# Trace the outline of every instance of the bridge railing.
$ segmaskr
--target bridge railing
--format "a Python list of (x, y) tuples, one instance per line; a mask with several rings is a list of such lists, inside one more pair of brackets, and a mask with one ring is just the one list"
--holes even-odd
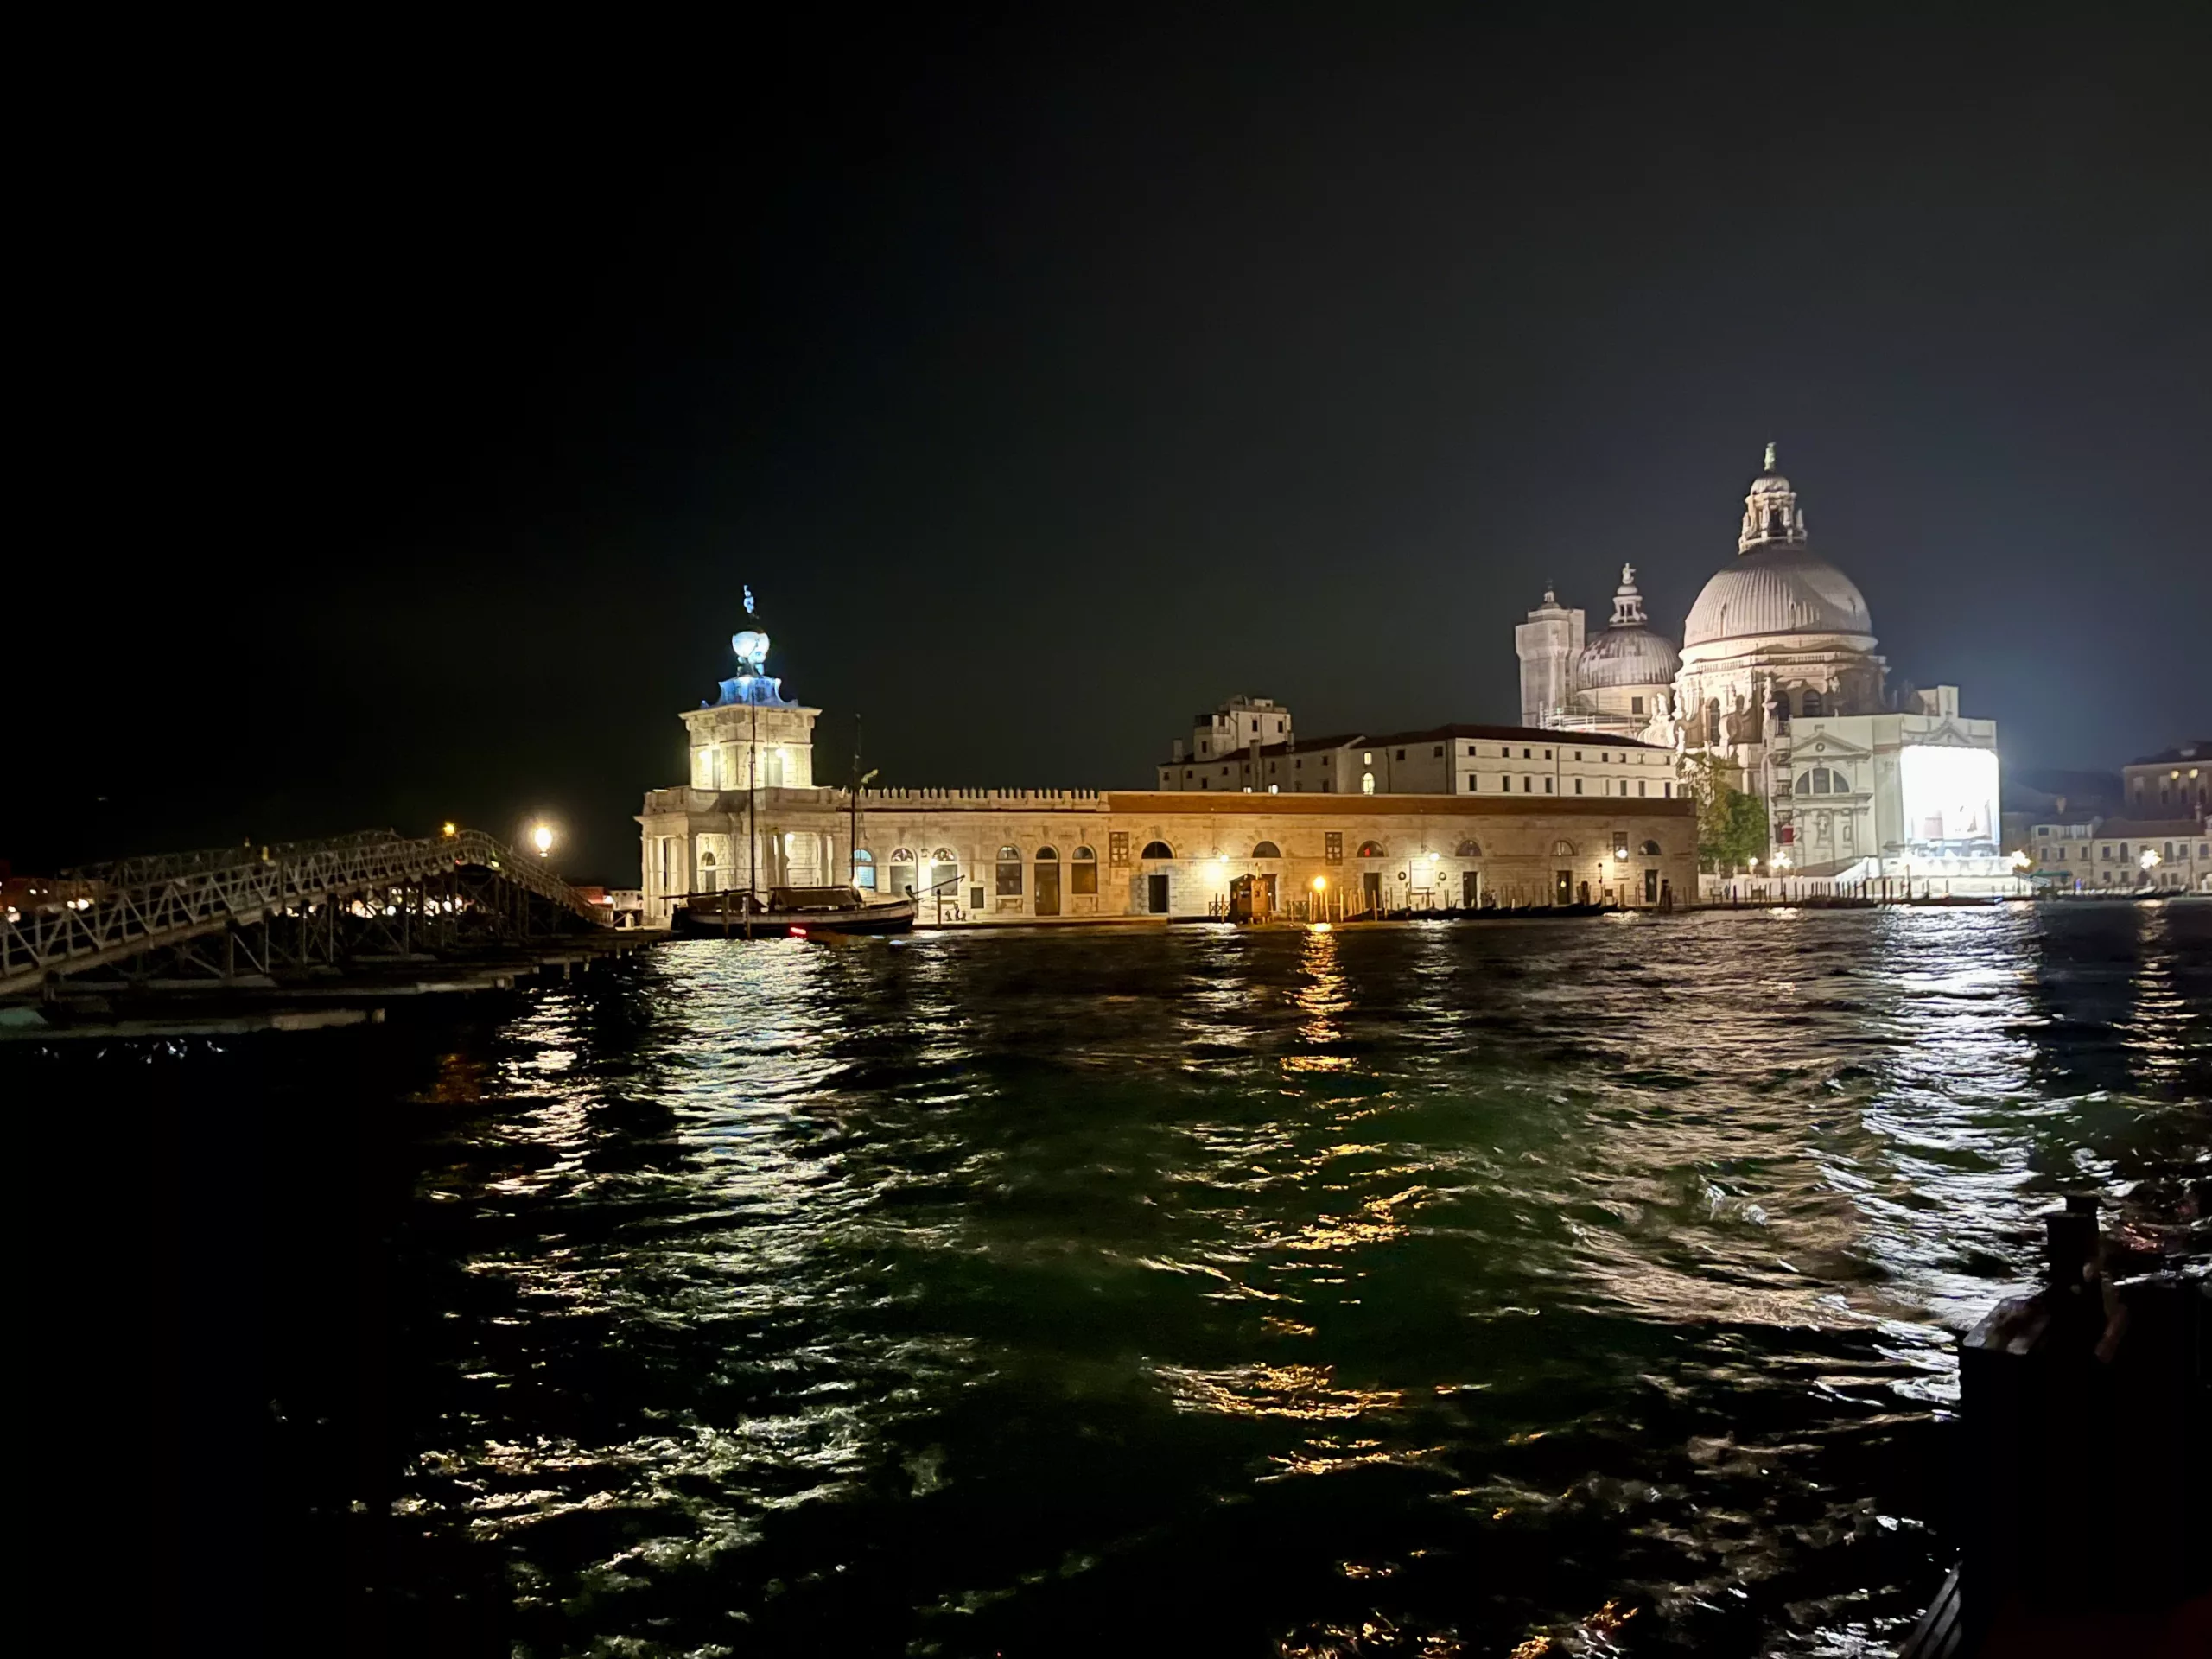
[[(174, 860), (122, 861), (86, 870), (79, 880), (102, 882), (105, 891), (0, 923), (0, 995), (36, 988), (50, 972), (66, 972), (238, 924), (257, 923), (274, 912), (395, 887), (460, 867), (479, 867), (588, 921), (603, 920), (588, 901), (537, 861), (480, 831), (410, 840), (386, 830), (263, 849), (226, 849), (219, 862), (209, 853), (178, 855)], [(149, 864), (160, 874), (123, 883), (92, 870), (131, 874), (133, 864)]]
[(249, 842), (237, 846), (129, 857), (74, 868), (62, 872), (61, 880), (79, 883), (99, 882), (115, 888), (132, 887), (228, 868), (233, 865), (310, 855), (325, 849), (404, 839), (395, 830), (382, 829), (326, 838), (264, 845)]

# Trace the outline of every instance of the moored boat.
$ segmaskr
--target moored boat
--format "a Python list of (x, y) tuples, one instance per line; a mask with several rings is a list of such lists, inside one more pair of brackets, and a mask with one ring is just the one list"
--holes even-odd
[(912, 897), (878, 900), (855, 886), (772, 887), (766, 896), (744, 892), (690, 894), (671, 913), (671, 931), (678, 936), (750, 938), (899, 933), (912, 929), (918, 907)]

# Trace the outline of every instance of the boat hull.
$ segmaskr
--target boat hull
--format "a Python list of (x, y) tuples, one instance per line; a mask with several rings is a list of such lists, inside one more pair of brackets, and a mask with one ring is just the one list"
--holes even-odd
[(746, 910), (694, 899), (677, 907), (671, 915), (671, 932), (678, 937), (752, 939), (827, 936), (876, 936), (908, 932), (913, 928), (917, 908), (912, 901), (905, 900), (835, 910)]

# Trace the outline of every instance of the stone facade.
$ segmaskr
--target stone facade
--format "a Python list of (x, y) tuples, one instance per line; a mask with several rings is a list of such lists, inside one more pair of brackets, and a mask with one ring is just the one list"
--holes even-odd
[(1524, 727), (1452, 724), (1407, 732), (1345, 734), (1249, 747), (1224, 754), (1182, 756), (1156, 768), (1162, 792), (1378, 795), (1407, 794), (1631, 797), (1672, 799), (1676, 791), (1675, 757), (1667, 750), (1625, 738)]
[[(1182, 791), (863, 791), (856, 817), (841, 790), (779, 788), (756, 793), (759, 885), (849, 880), (887, 893), (912, 889), (923, 897), (921, 925), (1160, 920), (1206, 916), (1224, 907), (1235, 879), (1249, 874), (1271, 886), (1275, 908), (1311, 893), (1317, 877), (1355, 909), (1446, 908), (1484, 903), (1618, 902), (1635, 908), (1688, 902), (1695, 889), (1694, 803), (1653, 796), (1452, 798), (1395, 794), (1351, 798), (1231, 793), (1198, 801)], [(642, 812), (646, 923), (664, 925), (683, 875), (745, 868), (747, 794), (683, 788), (652, 791)]]

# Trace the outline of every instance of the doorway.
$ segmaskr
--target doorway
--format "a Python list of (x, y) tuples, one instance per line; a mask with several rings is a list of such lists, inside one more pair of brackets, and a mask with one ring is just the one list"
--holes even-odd
[(1567, 906), (1573, 903), (1573, 884), (1572, 871), (1561, 869), (1554, 873), (1554, 903), (1559, 906)]
[(1656, 905), (1658, 900), (1659, 875), (1656, 869), (1647, 868), (1643, 874), (1643, 902), (1647, 905)]
[(1362, 873), (1363, 910), (1369, 914), (1379, 913), (1382, 908), (1382, 872), (1376, 870), (1368, 870)]
[(1058, 863), (1039, 861), (1034, 868), (1034, 913), (1040, 917), (1057, 917), (1060, 912), (1060, 871)]
[(1169, 908), (1169, 875), (1165, 873), (1151, 873), (1147, 875), (1148, 912), (1156, 915), (1166, 915)]
[(1463, 872), (1461, 880), (1461, 907), (1471, 910), (1478, 907), (1479, 899), (1479, 876), (1477, 871), (1470, 869)]

